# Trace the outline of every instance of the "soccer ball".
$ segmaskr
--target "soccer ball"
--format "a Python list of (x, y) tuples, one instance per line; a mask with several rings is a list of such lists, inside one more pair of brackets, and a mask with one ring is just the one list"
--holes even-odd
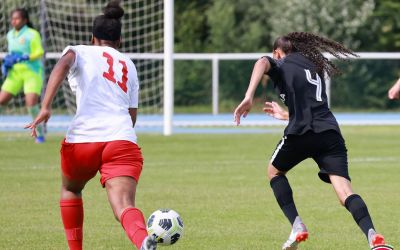
[(184, 227), (182, 219), (176, 211), (168, 209), (159, 209), (152, 213), (149, 218), (147, 222), (147, 228), (148, 234), (155, 237), (155, 239), (159, 245), (171, 245), (177, 242), (182, 235)]

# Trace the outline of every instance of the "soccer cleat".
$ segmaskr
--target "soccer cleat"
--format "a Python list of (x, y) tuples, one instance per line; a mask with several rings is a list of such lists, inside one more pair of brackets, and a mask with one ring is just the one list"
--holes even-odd
[(157, 246), (157, 243), (154, 237), (155, 236), (147, 236), (143, 241), (142, 245), (140, 249), (141, 250), (156, 250)]
[(379, 234), (376, 233), (374, 229), (370, 229), (368, 232), (368, 239), (371, 249), (372, 250), (393, 250), (393, 247), (389, 245), (385, 244), (385, 241), (383, 236)]
[(43, 136), (38, 136), (37, 138), (36, 136), (35, 143), (40, 144), (44, 143), (45, 141), (45, 137)]
[(293, 224), (292, 230), (289, 236), (289, 238), (283, 245), (282, 250), (296, 250), (298, 247), (299, 243), (304, 241), (307, 240), (308, 236), (308, 232), (305, 226), (301, 220), (299, 216), (297, 216), (294, 223)]
[(395, 249), (391, 246), (387, 245), (380, 245), (382, 246), (377, 246), (370, 249), (372, 250), (391, 250)]

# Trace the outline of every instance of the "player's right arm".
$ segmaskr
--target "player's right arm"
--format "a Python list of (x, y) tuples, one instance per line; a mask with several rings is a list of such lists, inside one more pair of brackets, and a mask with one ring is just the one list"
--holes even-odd
[(245, 97), (242, 102), (238, 105), (234, 112), (234, 120), (238, 126), (240, 123), (240, 118), (241, 116), (246, 117), (249, 112), (251, 108), (253, 103), (253, 99), (256, 89), (262, 78), (264, 74), (266, 74), (269, 70), (271, 66), (270, 63), (267, 58), (263, 57), (262, 57), (254, 65), (249, 85), (245, 95)]
[(389, 99), (400, 99), (400, 77), (398, 80), (391, 88), (388, 92), (388, 95)]
[(57, 91), (68, 74), (70, 69), (75, 61), (75, 51), (70, 50), (64, 54), (57, 63), (53, 69), (50, 75), (47, 86), (45, 94), (42, 102), (42, 106), (40, 111), (38, 115), (32, 123), (28, 124), (25, 128), (30, 128), (32, 131), (32, 136), (36, 137), (36, 133), (35, 129), (37, 125), (44, 121), (45, 123), (50, 118), (51, 114), (51, 105), (55, 96)]
[(29, 60), (35, 60), (39, 59), (43, 56), (44, 52), (44, 50), (42, 46), (40, 34), (36, 31), (33, 32), (33, 37), (31, 41), (30, 47), (31, 53), (29, 56)]

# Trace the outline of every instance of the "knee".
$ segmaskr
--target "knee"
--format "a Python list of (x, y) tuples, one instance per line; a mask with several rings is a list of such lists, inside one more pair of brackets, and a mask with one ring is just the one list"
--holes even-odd
[(0, 106), (2, 106), (7, 105), (10, 100), (11, 100), (13, 96), (11, 94), (3, 92), (2, 90), (0, 93)]
[(7, 104), (8, 102), (6, 99), (0, 98), (0, 106), (3, 106)]
[(267, 177), (269, 181), (275, 177), (279, 175), (285, 174), (281, 172), (277, 169), (270, 163), (268, 166), (267, 171)]
[(71, 185), (62, 185), (61, 188), (61, 193), (63, 194), (72, 193), (76, 195), (81, 195), (82, 189), (82, 188)]

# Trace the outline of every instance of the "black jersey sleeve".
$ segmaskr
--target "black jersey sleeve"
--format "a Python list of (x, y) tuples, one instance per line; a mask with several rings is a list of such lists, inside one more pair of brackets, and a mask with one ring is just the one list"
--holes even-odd
[(263, 58), (265, 58), (269, 61), (270, 65), (271, 66), (269, 70), (266, 74), (270, 77), (275, 84), (278, 84), (280, 81), (280, 67), (282, 63), (281, 60), (276, 60), (268, 56), (264, 56)]

